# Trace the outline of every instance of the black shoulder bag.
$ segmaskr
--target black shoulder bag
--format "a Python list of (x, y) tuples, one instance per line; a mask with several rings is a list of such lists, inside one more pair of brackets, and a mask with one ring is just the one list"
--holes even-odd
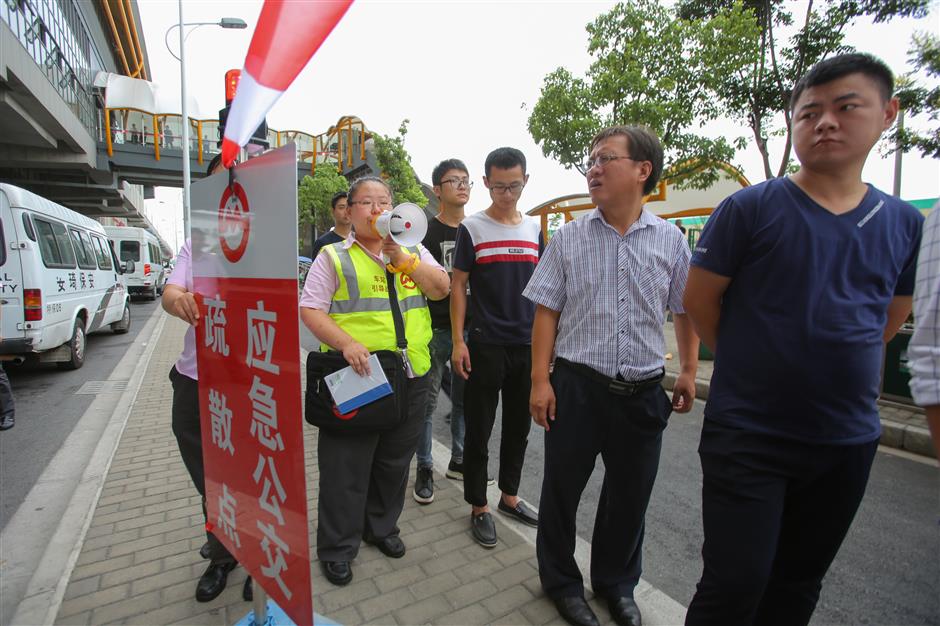
[(374, 352), (394, 392), (344, 414), (340, 414), (323, 378), (348, 366), (342, 354), (334, 351), (326, 352), (309, 352), (307, 359), (307, 385), (305, 397), (305, 420), (312, 425), (337, 433), (359, 434), (393, 429), (407, 419), (408, 400), (407, 395), (407, 378), (405, 365), (407, 357), (407, 343), (402, 315), (399, 307), (392, 274), (386, 270), (389, 299), (395, 329), (398, 351), (381, 350)]

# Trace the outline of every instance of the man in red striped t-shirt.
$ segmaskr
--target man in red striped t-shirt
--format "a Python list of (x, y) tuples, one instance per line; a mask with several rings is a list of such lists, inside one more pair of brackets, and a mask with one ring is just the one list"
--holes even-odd
[[(498, 487), (502, 493), (498, 507), (499, 511), (527, 525), (537, 526), (537, 514), (517, 496), (531, 421), (528, 405), (531, 357), (530, 350), (534, 305), (522, 297), (522, 292), (532, 275), (544, 246), (539, 223), (518, 211), (517, 202), (528, 179), (524, 154), (513, 148), (500, 148), (490, 153), (485, 162), (484, 183), (490, 192), (491, 204), (485, 211), (467, 216), (457, 230), (451, 294), (452, 358), (454, 373), (466, 379), (464, 402), (466, 429), (464, 443), (464, 498), (472, 506), (471, 529), (474, 539), (484, 547), (492, 548), (497, 544), (496, 529), (486, 498), (488, 445), (501, 392), (503, 404)], [(467, 303), (466, 288), (468, 281), (472, 292), (470, 324), (466, 343), (464, 337)]]

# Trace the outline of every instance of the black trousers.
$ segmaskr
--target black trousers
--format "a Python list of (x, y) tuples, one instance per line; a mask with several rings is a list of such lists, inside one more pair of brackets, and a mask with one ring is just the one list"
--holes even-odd
[(464, 498), (470, 505), (481, 507), (487, 505), (487, 469), (489, 456), (488, 445), (496, 417), (496, 410), (502, 392), (502, 425), (499, 462), (498, 485), (501, 491), (509, 495), (517, 495), (521, 478), (531, 421), (531, 417), (528, 405), (531, 385), (531, 349), (529, 345), (506, 346), (482, 343), (471, 339), (468, 346), (471, 360), (471, 372), (464, 389), (464, 412), (465, 426), (464, 449)]
[[(173, 389), (172, 412), (172, 428), (175, 435), (183, 462), (197, 490), (202, 497), (202, 508), (205, 520), (207, 517), (205, 494), (205, 474), (202, 450), (201, 428), (199, 408), (198, 381), (179, 373), (174, 366), (170, 371), (169, 376)], [(211, 532), (207, 531), (206, 534), (209, 545), (209, 557), (212, 562), (234, 562), (235, 559), (228, 550)]]
[(11, 385), (7, 374), (3, 368), (1, 361), (0, 364), (0, 418), (4, 418), (8, 416), (13, 417), (15, 413), (15, 404)]
[(822, 580), (839, 549), (863, 497), (878, 442), (844, 446), (808, 444), (733, 428), (705, 419), (699, 451), (703, 470), (704, 570), (686, 617), (686, 624), (766, 624), (795, 625), (808, 623), (818, 601)]
[(319, 428), (318, 442), (319, 491), (317, 535), (317, 554), (321, 561), (351, 561), (356, 557), (363, 536), (381, 538), (399, 534), (397, 522), (403, 509), (411, 461), (414, 456), (424, 421), (429, 379), (424, 377), (408, 380), (408, 416), (405, 422), (392, 430), (365, 434), (338, 434)]
[(606, 385), (556, 361), (551, 381), (556, 397), (556, 416), (545, 436), (545, 464), (540, 502), (537, 550), (540, 580), (547, 595), (554, 598), (583, 595), (583, 580), (574, 557), (576, 537), (576, 514), (582, 493), (600, 455), (606, 468), (596, 515), (591, 548), (591, 583), (596, 594), (631, 597), (640, 577), (645, 514), (658, 468), (662, 434), (671, 411), (671, 402), (659, 385), (630, 396), (613, 394)]

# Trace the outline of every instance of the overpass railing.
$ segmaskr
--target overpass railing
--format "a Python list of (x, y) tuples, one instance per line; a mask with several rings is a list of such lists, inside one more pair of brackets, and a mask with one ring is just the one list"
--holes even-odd
[[(310, 164), (311, 176), (318, 166), (331, 165), (340, 172), (352, 168), (356, 160), (366, 161), (367, 131), (363, 122), (357, 118), (343, 117), (327, 132), (316, 135), (296, 130), (268, 130), (267, 140), (271, 147), (279, 147), (295, 141), (298, 147), (298, 161)], [(111, 131), (104, 133), (108, 156), (113, 156), (115, 145), (133, 144), (151, 147), (155, 161), (160, 159), (162, 150), (182, 150), (182, 116), (174, 114), (161, 114), (130, 108), (104, 108), (105, 127)], [(190, 118), (189, 141), (190, 154), (195, 156), (200, 166), (220, 152), (219, 137), (220, 120), (198, 120)]]

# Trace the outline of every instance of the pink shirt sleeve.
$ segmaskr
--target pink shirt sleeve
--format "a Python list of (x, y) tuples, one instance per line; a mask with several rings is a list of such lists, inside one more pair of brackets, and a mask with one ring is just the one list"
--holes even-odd
[(425, 263), (442, 271), (447, 272), (436, 260), (431, 253), (427, 250), (423, 244), (418, 244), (418, 248), (420, 256), (420, 262)]
[(183, 288), (188, 291), (192, 291), (192, 286), (191, 247), (190, 241), (187, 240), (178, 252), (174, 268), (170, 276), (167, 281), (168, 284), (172, 284)]
[(302, 307), (317, 309), (329, 313), (332, 298), (338, 288), (338, 278), (336, 274), (334, 264), (331, 256), (322, 251), (315, 259), (308, 272), (299, 304)]

